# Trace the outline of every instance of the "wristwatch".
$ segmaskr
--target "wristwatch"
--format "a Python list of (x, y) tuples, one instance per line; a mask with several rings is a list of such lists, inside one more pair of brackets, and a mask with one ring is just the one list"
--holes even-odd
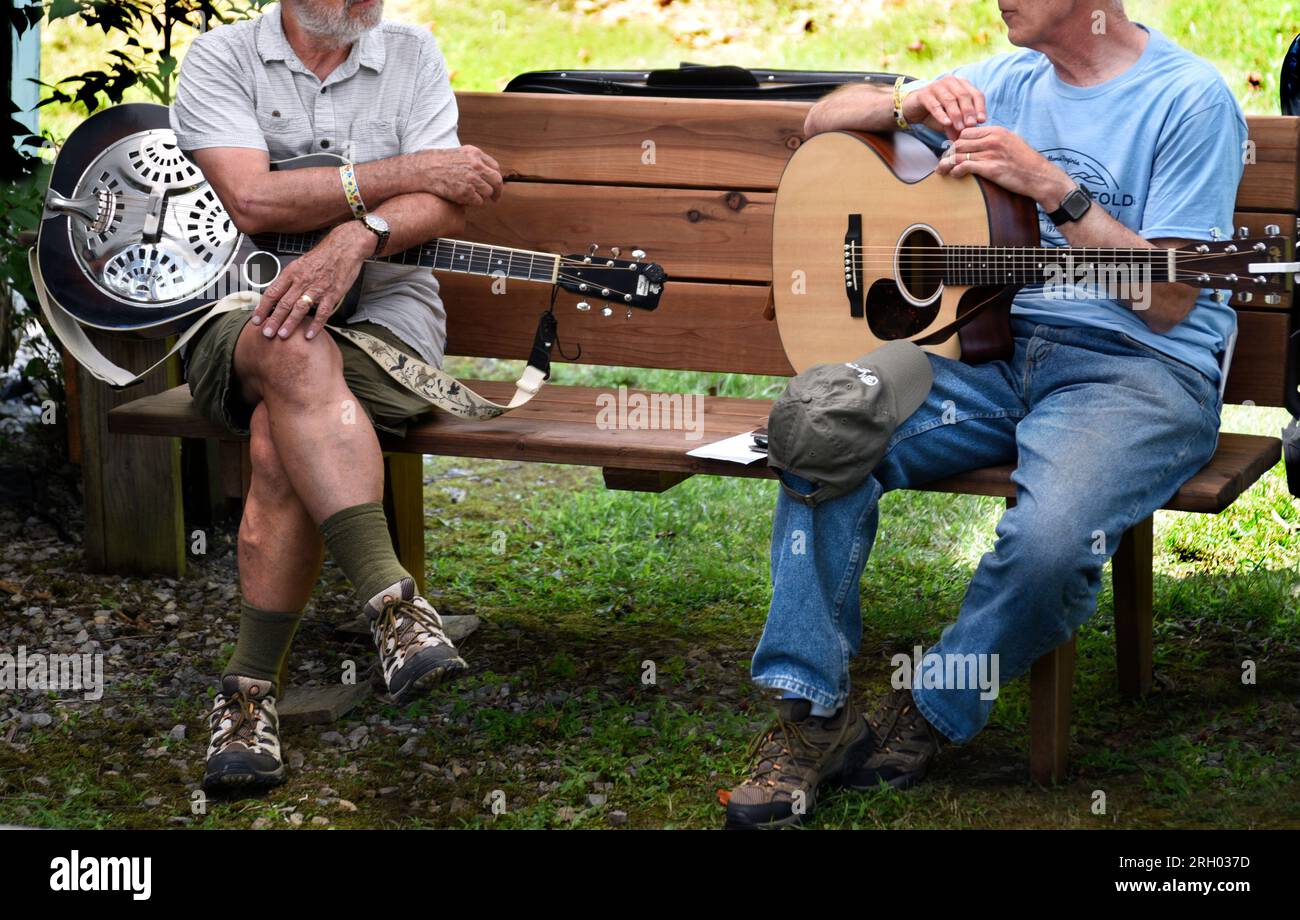
[(378, 254), (387, 243), (390, 233), (389, 225), (383, 217), (375, 214), (366, 214), (361, 220), (364, 226), (376, 235), (377, 239), (374, 254)]
[(1076, 221), (1082, 218), (1092, 206), (1093, 196), (1086, 186), (1077, 183), (1075, 188), (1065, 196), (1059, 208), (1047, 215), (1054, 225), (1059, 226), (1072, 221)]

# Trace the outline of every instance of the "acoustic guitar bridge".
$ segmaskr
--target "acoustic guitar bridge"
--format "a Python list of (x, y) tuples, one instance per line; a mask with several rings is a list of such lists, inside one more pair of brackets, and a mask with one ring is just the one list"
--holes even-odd
[(863, 285), (863, 249), (862, 218), (861, 214), (849, 214), (848, 226), (844, 239), (844, 273), (846, 294), (849, 304), (851, 317), (860, 318), (864, 316), (865, 291)]

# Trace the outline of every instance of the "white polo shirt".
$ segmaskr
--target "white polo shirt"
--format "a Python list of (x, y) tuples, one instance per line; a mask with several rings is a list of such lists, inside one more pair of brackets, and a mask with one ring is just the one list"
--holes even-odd
[[(223, 25), (197, 37), (184, 57), (169, 121), (184, 151), (213, 147), (246, 147), (266, 150), (273, 161), (313, 153), (335, 153), (360, 163), (431, 148), (459, 147), (457, 133), (458, 113), (445, 62), (432, 33), (420, 27), (384, 21), (354, 41), (348, 58), (322, 81), (301, 62), (283, 33), (278, 2), (253, 19)], [(435, 276), (426, 268), (372, 262), (365, 265), (360, 303), (350, 322), (371, 321), (392, 330), (428, 362), (441, 366), (446, 336), (446, 317)]]

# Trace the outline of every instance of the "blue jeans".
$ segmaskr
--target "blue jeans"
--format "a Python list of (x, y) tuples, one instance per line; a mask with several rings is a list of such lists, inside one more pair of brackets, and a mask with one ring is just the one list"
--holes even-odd
[[(974, 366), (931, 356), (935, 382), (926, 402), (897, 428), (879, 465), (855, 491), (811, 508), (779, 491), (771, 549), (772, 604), (751, 668), (756, 684), (787, 691), (834, 710), (849, 696), (849, 663), (861, 640), (860, 579), (877, 531), (879, 499), (883, 493), (985, 466), (1015, 463), (1016, 504), (1000, 518), (994, 550), (982, 556), (957, 616), (930, 652), (940, 655), (996, 655), (1000, 680), (1009, 680), (1025, 672), (1036, 659), (1066, 641), (1094, 611), (1103, 566), (1128, 528), (1148, 517), (1213, 456), (1219, 435), (1218, 388), (1203, 374), (1120, 333), (1094, 328), (1038, 325), (1014, 319), (1015, 349), (1011, 359)], [(932, 725), (953, 742), (968, 741), (986, 724), (994, 699), (950, 674), (947, 682), (912, 686), (916, 704)], [(785, 481), (799, 493), (811, 490), (808, 482), (788, 474)]]

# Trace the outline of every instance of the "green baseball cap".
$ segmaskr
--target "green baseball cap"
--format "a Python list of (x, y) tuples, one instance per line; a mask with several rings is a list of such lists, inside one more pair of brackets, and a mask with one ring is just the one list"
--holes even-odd
[(927, 355), (914, 344), (902, 340), (890, 342), (852, 362), (817, 365), (792, 378), (784, 393), (773, 403), (768, 422), (768, 466), (801, 477), (818, 487), (808, 495), (801, 494), (781, 483), (788, 495), (809, 506), (846, 494), (859, 486), (878, 464), (896, 427), (919, 408), (932, 388), (933, 374)]

